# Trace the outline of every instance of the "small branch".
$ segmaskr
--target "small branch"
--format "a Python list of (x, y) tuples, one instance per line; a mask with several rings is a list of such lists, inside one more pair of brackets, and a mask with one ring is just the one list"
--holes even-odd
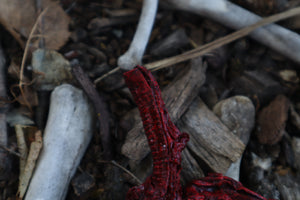
[(51, 99), (49, 113), (47, 123), (44, 134), (43, 143), (43, 148), (41, 153), (27, 192), (24, 200), (40, 199), (47, 200), (61, 200), (65, 199), (71, 179), (76, 171), (79, 164), (92, 137), (94, 120), (92, 114), (93, 110), (89, 104), (88, 100), (82, 91), (68, 84), (64, 84), (55, 88), (51, 95)]
[[(201, 56), (206, 54), (222, 46), (241, 38), (246, 36), (259, 27), (264, 26), (268, 24), (277, 22), (277, 21), (289, 18), (300, 14), (300, 8), (296, 8), (277, 14), (265, 18), (258, 22), (228, 35), (196, 48), (179, 55), (167, 58), (157, 61), (143, 65), (148, 69), (154, 71), (182, 62)], [(98, 83), (105, 78), (115, 72), (121, 68), (116, 68), (96, 79), (95, 84)], [(299, 39), (300, 41), (300, 36)]]
[[(300, 14), (300, 7), (299, 7), (284, 12), (267, 17), (263, 19), (258, 22), (248, 26), (228, 35), (218, 39), (214, 40), (214, 41), (194, 49), (186, 52), (180, 55), (168, 58), (151, 63), (145, 65), (146, 68), (152, 70), (158, 70), (174, 64), (188, 60), (205, 54), (214, 50), (222, 46), (234, 41), (238, 39), (247, 36), (249, 33), (251, 36), (251, 32), (259, 30), (258, 28), (269, 24), (272, 23)], [(298, 53), (300, 50), (300, 43), (299, 45), (299, 49)], [(300, 35), (299, 37), (299, 43), (300, 41)]]
[(47, 12), (48, 8), (47, 8), (42, 12), (41, 12), (36, 21), (33, 27), (32, 28), (28, 38), (26, 42), (25, 48), (21, 64), (20, 73), (19, 87), (21, 95), (24, 97), (24, 101), (31, 112), (32, 112), (32, 109), (29, 103), (26, 98), (24, 93), (23, 88), (24, 82), (23, 84), (24, 74), (24, 70), (25, 64), (28, 54), (29, 49), (29, 45), (31, 41), (34, 36), (35, 31), (36, 33), (37, 27), (44, 14)]
[(120, 67), (117, 67), (115, 68), (102, 76), (98, 78), (94, 81), (94, 84), (98, 84), (99, 82), (107, 77), (112, 74), (120, 70)]
[[(178, 0), (168, 0), (167, 2), (176, 8), (182, 10), (188, 11), (209, 18), (218, 22), (228, 27), (235, 29), (241, 29), (247, 26), (249, 26), (263, 19), (257, 15), (230, 2), (225, 0), (213, 0), (213, 2), (210, 0), (196, 0), (192, 1)], [(280, 26), (274, 24), (270, 24), (270, 25), (260, 28), (251, 33), (250, 36), (251, 37), (274, 50), (275, 50), (296, 62), (300, 63), (300, 59), (299, 55), (300, 49), (300, 37), (298, 34)], [(299, 13), (299, 8), (289, 10)]]
[(141, 64), (143, 55), (149, 39), (154, 22), (156, 14), (158, 4), (158, 0), (144, 0), (143, 5), (142, 11), (138, 25), (133, 39), (127, 52), (120, 57), (119, 57), (118, 61), (118, 65), (121, 69), (128, 70), (133, 69), (136, 65), (140, 65)]
[(128, 174), (134, 179), (136, 180), (139, 185), (142, 184), (142, 181), (138, 178), (131, 172), (125, 168), (121, 165), (116, 162), (117, 161), (111, 160), (113, 161), (97, 161), (100, 163), (106, 163), (116, 165), (114, 166), (118, 167)]
[(100, 131), (102, 144), (103, 152), (103, 158), (106, 160), (111, 160), (112, 158), (112, 152), (111, 139), (109, 129), (109, 113), (107, 109), (107, 106), (103, 99), (96, 90), (94, 85), (93, 84), (89, 79), (82, 69), (78, 64), (74, 64), (72, 70), (73, 75), (74, 75), (89, 98), (92, 102), (94, 107), (95, 107), (96, 114), (100, 125)]
[(16, 156), (21, 158), (23, 156), (21, 154), (11, 149), (6, 147), (1, 144), (0, 143), (0, 148), (1, 148), (10, 153)]

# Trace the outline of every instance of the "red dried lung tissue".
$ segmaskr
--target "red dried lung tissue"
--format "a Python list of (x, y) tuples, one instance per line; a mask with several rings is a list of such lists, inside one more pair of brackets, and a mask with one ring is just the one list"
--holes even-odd
[(143, 67), (138, 66), (133, 69), (124, 73), (125, 80), (127, 85), (130, 90), (139, 109), (145, 131), (152, 154), (153, 160), (153, 172), (151, 176), (147, 178), (143, 184), (132, 188), (127, 192), (126, 200), (179, 200), (183, 199), (188, 200), (267, 200), (267, 199), (244, 187), (241, 183), (220, 174), (210, 174), (206, 177), (193, 181), (186, 189), (184, 193), (180, 184), (181, 158), (181, 152), (189, 139), (188, 133), (181, 133), (178, 129), (172, 122), (165, 107), (158, 84), (150, 72)]

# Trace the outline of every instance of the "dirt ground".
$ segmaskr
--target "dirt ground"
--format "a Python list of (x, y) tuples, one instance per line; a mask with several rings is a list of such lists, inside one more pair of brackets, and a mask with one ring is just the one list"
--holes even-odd
[[(92, 85), (84, 85), (88, 88), (95, 88), (98, 93), (95, 97), (88, 94), (91, 104), (97, 112), (104, 109), (107, 113), (105, 117), (94, 115), (96, 123), (91, 141), (68, 188), (67, 199), (124, 199), (129, 188), (137, 184), (136, 177), (143, 182), (151, 173), (152, 162), (149, 152), (135, 161), (122, 150), (124, 144), (128, 144), (128, 134), (140, 120), (135, 104), (122, 76), (122, 70), (107, 74), (118, 66), (118, 58), (128, 49), (135, 32), (142, 6), (142, 0), (85, 0), (61, 0), (54, 4), (44, 1), (50, 7), (40, 5), (38, 1), (26, 0), (23, 6), (17, 6), (17, 0), (8, 2), (0, 0), (0, 48), (2, 45), (4, 65), (1, 70), (0, 83), (1, 108), (0, 121), (2, 138), (0, 157), (1, 161), (0, 182), (0, 199), (17, 199), (20, 171), (20, 161), (22, 157), (17, 140), (16, 125), (22, 125), (28, 147), (35, 140), (34, 135), (40, 129), (43, 135), (47, 122), (51, 92), (57, 85), (68, 83), (78, 88), (84, 87), (77, 78), (84, 75), (91, 81)], [(299, 64), (249, 37), (243, 37), (203, 55), (199, 66), (207, 66), (202, 78), (194, 77), (193, 88), (187, 88), (192, 98), (183, 99), (182, 110), (176, 120), (176, 124), (180, 128), (195, 99), (200, 98), (211, 113), (217, 103), (239, 95), (248, 98), (254, 109), (241, 114), (240, 118), (249, 119), (244, 128), (249, 134), (242, 156), (240, 171), (240, 180), (242, 184), (267, 198), (287, 200), (300, 199), (300, 117)], [(154, 25), (143, 60), (145, 64), (181, 54), (234, 32), (234, 30), (208, 18), (170, 7), (162, 0), (159, 5)], [(263, 17), (278, 13), (295, 7), (300, 4), (298, 1), (279, 0), (247, 1), (234, 0), (234, 3)], [(153, 72), (163, 92), (172, 86), (178, 79), (187, 76), (192, 61), (188, 60)], [(188, 145), (190, 159), (202, 170), (200, 176), (183, 172), (183, 184), (210, 172), (217, 172), (218, 167), (211, 165)], [(74, 64), (68, 64), (68, 71), (52, 75), (50, 83), (43, 81), (59, 62), (76, 63), (84, 70), (81, 74), (74, 74)], [(300, 27), (299, 16), (278, 22), (279, 25), (299, 34)], [(35, 67), (39, 61), (38, 51), (51, 51), (51, 60), (41, 62), (47, 63), (48, 69), (40, 70)], [(176, 98), (177, 93), (173, 92), (169, 98)], [(139, 153), (143, 148), (138, 148), (135, 153)], [(107, 124), (107, 130), (103, 129), (103, 124)], [(102, 138), (106, 134), (110, 134), (108, 138)], [(175, 106), (168, 109), (171, 113)], [(235, 123), (234, 127), (243, 126)], [(38, 28), (33, 29), (35, 23)], [(97, 80), (105, 75), (103, 79)]]

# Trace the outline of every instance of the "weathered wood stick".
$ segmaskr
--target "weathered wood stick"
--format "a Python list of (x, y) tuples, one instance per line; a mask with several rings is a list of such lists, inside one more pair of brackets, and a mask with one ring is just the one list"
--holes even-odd
[(88, 102), (88, 100), (82, 91), (68, 84), (64, 84), (55, 88), (51, 95), (51, 101), (48, 119), (44, 135), (43, 148), (25, 198), (27, 200), (60, 200), (64, 199), (67, 193), (69, 183), (76, 170), (85, 151), (91, 139), (93, 130), (93, 111)]
[(178, 122), (178, 126), (180, 130), (189, 133), (190, 137), (190, 140), (187, 144), (188, 149), (191, 151), (195, 158), (201, 159), (203, 161), (215, 172), (221, 173), (225, 173), (229, 167), (231, 163), (237, 161), (241, 156), (246, 146), (240, 141), (238, 137), (233, 134), (219, 119), (212, 111), (211, 112), (198, 96), (193, 102), (186, 113), (182, 117)]
[[(188, 0), (190, 1), (182, 0), (167, 0), (168, 4), (178, 9), (188, 11), (209, 18), (218, 22), (228, 27), (235, 29), (240, 29), (255, 23), (262, 19), (261, 17), (228, 1), (224, 0)], [(252, 38), (284, 55), (298, 63), (300, 63), (300, 35), (294, 32), (275, 24), (271, 24), (257, 29), (250, 34)]]
[[(186, 110), (196, 95), (205, 80), (205, 74), (206, 66), (202, 64), (202, 58), (198, 58), (191, 61), (190, 68), (186, 74), (178, 75), (181, 77), (176, 80), (163, 90), (162, 95), (170, 116), (175, 123)], [(126, 140), (122, 148), (122, 154), (129, 158), (134, 163), (138, 163), (150, 153), (150, 151), (147, 140), (143, 130), (142, 122), (140, 120), (129, 132), (127, 136)]]
[[(219, 117), (223, 124), (229, 128), (231, 132), (237, 136), (246, 146), (250, 138), (251, 132), (254, 126), (255, 122), (255, 108), (253, 104), (249, 98), (244, 96), (234, 96), (229, 98), (228, 98), (219, 102), (214, 106), (213, 111), (215, 115)], [(225, 175), (239, 181), (240, 171), (240, 167), (241, 157), (236, 162), (232, 163)]]
[(103, 158), (106, 160), (112, 160), (113, 156), (111, 137), (110, 133), (109, 124), (109, 114), (106, 103), (97, 91), (94, 85), (90, 80), (88, 76), (84, 73), (83, 69), (76, 63), (73, 64), (72, 72), (75, 77), (76, 78), (83, 89), (92, 103), (95, 109), (96, 115), (98, 119), (100, 127), (99, 128), (99, 132), (101, 136), (101, 142), (103, 150)]

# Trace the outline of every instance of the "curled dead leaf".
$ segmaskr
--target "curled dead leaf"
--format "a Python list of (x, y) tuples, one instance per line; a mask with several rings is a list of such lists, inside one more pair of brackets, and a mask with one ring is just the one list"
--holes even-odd
[[(37, 8), (35, 0), (0, 0), (0, 23), (10, 32), (23, 48), (25, 47), (26, 39), (28, 38), (32, 28), (36, 21), (40, 12)], [(56, 50), (63, 46), (70, 36), (70, 32), (68, 31), (68, 27), (70, 20), (69, 16), (63, 10), (58, 3), (48, 0), (42, 0), (40, 9), (43, 10), (47, 8), (47, 12), (44, 14), (43, 19), (39, 22), (37, 30), (40, 31), (35, 35), (40, 35), (33, 45), (34, 47), (42, 37), (45, 41), (45, 47), (48, 49), (54, 49)]]

